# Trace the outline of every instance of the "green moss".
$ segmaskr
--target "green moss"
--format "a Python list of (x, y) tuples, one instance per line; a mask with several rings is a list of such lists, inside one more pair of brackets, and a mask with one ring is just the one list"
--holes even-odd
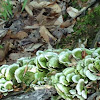
[(68, 14), (64, 14), (63, 17), (64, 20), (66, 21), (68, 17)]
[(99, 6), (95, 8), (94, 9), (90, 14), (88, 11), (87, 11), (85, 16), (79, 18), (81, 19), (77, 21), (73, 29), (74, 29), (74, 33), (71, 33), (71, 35), (69, 35), (65, 38), (64, 38), (60, 41), (61, 42), (57, 44), (57, 48), (66, 48), (66, 47), (70, 49), (75, 48), (77, 46), (79, 38), (80, 40), (81, 38), (82, 42), (86, 40), (86, 39), (88, 40), (87, 47), (90, 47), (94, 38), (95, 37), (97, 32), (99, 31), (100, 27), (100, 6)]
[(87, 2), (89, 0), (80, 0), (83, 2)]
[[(71, 0), (70, 3), (71, 6), (77, 9), (81, 9), (81, 6), (80, 8), (78, 0)], [(79, 0), (82, 2), (80, 3), (84, 3), (83, 4), (87, 2), (89, 0)]]
[(0, 48), (3, 48), (2, 44), (1, 46), (0, 44)]
[[(95, 10), (93, 12), (89, 14), (87, 12), (86, 16), (82, 17), (79, 22), (78, 20), (74, 28), (75, 33), (74, 38), (76, 34), (77, 38), (82, 38), (80, 39), (85, 40), (83, 39), (85, 36), (85, 39), (88, 39), (88, 45), (90, 46), (93, 39), (94, 39), (95, 35), (98, 31), (100, 27), (100, 6), (97, 7), (93, 9)], [(80, 35), (82, 37), (77, 37)]]
[(70, 5), (75, 8), (78, 9), (79, 9), (81, 8), (77, 5), (79, 5), (77, 1), (78, 0), (71, 0)]

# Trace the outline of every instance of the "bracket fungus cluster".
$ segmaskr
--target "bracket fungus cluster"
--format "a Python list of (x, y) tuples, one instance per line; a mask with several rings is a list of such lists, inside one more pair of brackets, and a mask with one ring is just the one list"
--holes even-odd
[[(24, 57), (17, 60), (17, 62), (11, 65), (4, 65), (0, 67), (0, 92), (2, 93), (6, 92), (13, 91), (13, 86), (17, 84), (25, 84), (28, 86), (30, 86), (30, 84), (39, 84), (37, 85), (45, 84), (49, 84), (54, 86), (60, 96), (65, 99), (69, 100), (73, 100), (75, 98), (79, 98), (77, 99), (83, 100), (87, 99), (88, 95), (88, 90), (86, 86), (89, 82), (100, 80), (100, 76), (98, 75), (100, 72), (100, 48), (95, 49), (77, 48), (76, 48), (72, 50), (72, 51), (68, 49), (49, 50), (43, 51), (37, 51), (36, 55), (34, 58)], [(50, 81), (46, 82), (46, 80), (48, 77)], [(52, 71), (55, 71), (55, 73), (51, 74), (49, 73), (52, 73)]]

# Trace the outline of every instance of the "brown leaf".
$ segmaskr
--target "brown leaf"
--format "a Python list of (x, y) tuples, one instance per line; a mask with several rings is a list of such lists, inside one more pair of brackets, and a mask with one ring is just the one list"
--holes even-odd
[(21, 88), (18, 88), (14, 89), (14, 92), (17, 92), (23, 90)]
[(22, 53), (11, 53), (9, 56), (10, 61), (11, 60), (15, 60), (19, 59), (22, 55)]
[(28, 36), (28, 34), (26, 32), (22, 31), (21, 31), (17, 33), (17, 37), (18, 39), (22, 39)]
[(60, 27), (63, 28), (68, 28), (70, 26), (75, 24), (76, 22), (76, 20), (70, 21), (71, 20), (67, 20), (61, 24)]
[(84, 60), (85, 56), (87, 56), (87, 55), (86, 51), (82, 51), (82, 57)]
[(33, 12), (32, 11), (28, 5), (27, 6), (26, 4), (25, 9), (30, 16), (33, 16)]
[(69, 20), (68, 20), (64, 22), (59, 26), (62, 28), (66, 28), (72, 25), (72, 22)]
[(57, 13), (61, 13), (61, 9), (59, 5), (56, 3), (52, 4), (50, 4), (46, 7), (53, 9), (53, 11)]
[(15, 60), (20, 59), (18, 58), (24, 57), (31, 56), (31, 53), (25, 52), (20, 52), (16, 53), (12, 53), (9, 55), (9, 59), (14, 61)]
[(32, 46), (31, 44), (27, 49), (26, 47), (25, 51), (33, 51), (37, 49), (43, 45), (42, 43), (37, 43)]
[(63, 24), (63, 18), (61, 14), (58, 19), (55, 21), (54, 25), (61, 25), (62, 22)]
[(73, 18), (75, 18), (79, 13), (79, 12), (76, 8), (70, 7), (67, 8), (67, 13)]
[(1, 30), (0, 28), (0, 38), (2, 38), (7, 34), (7, 30)]
[(44, 1), (39, 2), (35, 1), (34, 1), (30, 2), (29, 6), (30, 5), (34, 8), (43, 8), (47, 6), (49, 3), (50, 5), (50, 2)]
[(0, 95), (0, 99), (2, 99), (3, 95), (1, 93)]
[(42, 21), (46, 20), (46, 16), (43, 15), (43, 14), (45, 11), (45, 9), (42, 9), (42, 10), (38, 16), (36, 18), (39, 23), (42, 23)]
[(16, 34), (11, 34), (11, 36), (10, 37), (14, 39), (23, 39), (29, 35), (25, 32), (23, 31), (21, 31)]
[(40, 28), (40, 32), (39, 30), (41, 37), (43, 37), (44, 40), (48, 43), (49, 43), (50, 38), (54, 40), (54, 41), (58, 40), (45, 28), (45, 26), (41, 26)]
[(35, 29), (39, 28), (39, 24), (35, 24), (30, 26), (25, 26), (24, 29)]
[[(60, 14), (57, 13), (50, 8), (46, 8), (42, 9), (42, 10), (38, 16), (36, 18), (39, 23), (39, 25), (49, 26), (53, 26), (55, 23), (56, 22), (56, 24), (57, 25), (58, 25), (58, 21), (57, 23), (56, 21), (58, 20), (59, 21), (60, 20), (59, 24), (60, 23), (62, 23), (62, 18), (61, 18)], [(60, 19), (59, 17), (60, 16)]]

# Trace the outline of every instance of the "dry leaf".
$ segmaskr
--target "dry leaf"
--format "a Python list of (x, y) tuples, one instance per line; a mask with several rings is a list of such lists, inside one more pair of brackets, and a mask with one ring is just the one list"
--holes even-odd
[(45, 9), (42, 9), (42, 10), (38, 16), (36, 18), (39, 23), (43, 22), (47, 17), (42, 14), (45, 12)]
[(84, 59), (87, 55), (86, 51), (82, 51), (82, 58)]
[(73, 18), (75, 18), (79, 13), (79, 12), (76, 8), (70, 7), (67, 8), (67, 13)]
[(68, 20), (64, 22), (59, 26), (62, 28), (66, 28), (72, 25), (72, 22), (69, 20)]
[(16, 60), (22, 57), (26, 57), (31, 56), (31, 53), (25, 52), (19, 52), (17, 53), (12, 53), (9, 55), (9, 59), (12, 60)]
[(52, 35), (51, 34), (45, 27), (46, 26), (41, 26), (40, 28), (40, 32), (39, 30), (41, 37), (43, 37), (44, 40), (48, 43), (49, 43), (49, 40), (50, 38), (54, 40), (54, 41), (58, 40)]
[(14, 91), (15, 92), (21, 91), (23, 89), (21, 88), (15, 88)]
[(27, 33), (23, 31), (20, 31), (16, 34), (11, 34), (11, 36), (10, 37), (14, 39), (23, 39), (29, 35)]
[(67, 28), (71, 26), (71, 25), (75, 25), (76, 21), (77, 20), (71, 20), (73, 21), (67, 20), (61, 24), (60, 27), (63, 28)]
[(41, 26), (40, 28), (40, 32), (39, 30), (41, 37), (43, 37), (44, 40), (48, 43), (49, 43), (49, 35), (47, 34), (51, 34), (49, 32), (45, 27), (46, 26)]
[(22, 31), (21, 31), (17, 33), (17, 37), (18, 39), (22, 39), (28, 36), (28, 34), (26, 32)]
[(53, 9), (53, 11), (57, 13), (61, 13), (61, 9), (59, 5), (56, 3), (52, 4), (54, 5), (49, 4), (47, 7)]
[(55, 21), (54, 25), (61, 25), (62, 22), (63, 24), (63, 18), (61, 14), (58, 19)]
[(67, 33), (65, 29), (60, 28), (56, 28), (53, 32), (52, 35), (53, 33), (53, 37), (54, 36), (58, 39), (60, 40), (61, 39), (63, 35)]
[[(48, 8), (44, 9), (41, 11), (41, 12), (36, 18), (39, 23), (39, 25), (49, 26), (53, 26), (55, 22), (59, 16), (59, 14), (54, 12), (51, 12), (53, 11)], [(46, 15), (42, 14), (44, 13), (48, 14)]]
[(74, 24), (70, 26), (67, 28), (67, 33), (71, 33), (75, 31), (73, 30)]
[(31, 4), (28, 5), (30, 5), (34, 8), (43, 8), (47, 6), (49, 3), (50, 5), (50, 2), (44, 1), (37, 3), (39, 2), (33, 1), (29, 3)]
[(0, 38), (4, 37), (6, 35), (7, 31), (7, 30), (0, 29)]
[(30, 47), (29, 45), (29, 48), (26, 48), (25, 51), (33, 51), (37, 49), (43, 45), (42, 43), (38, 43)]
[(27, 6), (26, 4), (25, 9), (30, 16), (33, 16), (33, 13), (29, 6)]
[(9, 55), (9, 59), (12, 60), (16, 60), (20, 58), (21, 57), (21, 53), (12, 53)]
[(35, 29), (39, 28), (39, 24), (35, 24), (31, 26), (25, 26), (24, 29)]

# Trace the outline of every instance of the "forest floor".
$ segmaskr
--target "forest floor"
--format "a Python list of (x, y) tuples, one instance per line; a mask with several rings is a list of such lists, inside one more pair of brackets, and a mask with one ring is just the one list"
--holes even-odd
[(2, 0), (0, 1), (0, 6), (1, 10), (0, 17), (0, 65), (8, 64), (9, 65), (13, 63), (18, 59), (22, 57), (31, 57), (35, 56), (36, 51), (39, 50), (53, 49), (53, 48), (57, 49), (62, 48), (62, 49), (67, 48), (71, 50), (74, 48), (79, 47), (93, 48), (94, 47), (100, 47), (100, 4), (99, 0), (27, 0), (29, 1), (23, 3), (24, 0), (14, 0), (10, 1), (11, 7), (10, 11), (8, 8), (8, 15), (7, 13), (2, 6)]

